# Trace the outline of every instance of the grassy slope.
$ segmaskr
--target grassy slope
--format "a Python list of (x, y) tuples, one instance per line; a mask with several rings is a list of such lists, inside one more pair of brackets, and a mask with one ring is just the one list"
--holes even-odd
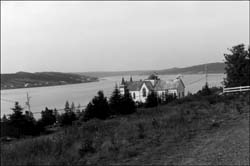
[(7, 165), (8, 163), (25, 165), (30, 164), (49, 164), (53, 165), (58, 164), (72, 165), (81, 164), (141, 164), (139, 165), (148, 164), (219, 164), (245, 164), (249, 162), (249, 152), (247, 147), (249, 147), (249, 129), (248, 125), (249, 109), (249, 95), (248, 97), (224, 100), (215, 104), (211, 104), (206, 101), (194, 101), (178, 104), (161, 106), (157, 109), (155, 108), (140, 110), (136, 114), (104, 121), (96, 120), (89, 121), (78, 127), (71, 127), (51, 135), (17, 141), (9, 145), (7, 144), (1, 146), (1, 165)]

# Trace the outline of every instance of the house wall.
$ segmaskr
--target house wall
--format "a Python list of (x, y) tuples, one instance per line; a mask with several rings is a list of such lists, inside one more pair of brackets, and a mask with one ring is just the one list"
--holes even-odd
[(181, 83), (177, 88), (177, 94), (178, 98), (181, 98), (185, 96), (185, 88)]
[[(144, 82), (140, 90), (140, 94), (139, 98), (140, 96), (140, 101), (144, 103), (146, 102), (147, 97), (148, 96), (150, 91), (149, 90), (145, 84)], [(147, 89), (146, 90), (146, 95), (144, 98), (143, 95), (143, 88)]]
[(119, 89), (122, 96), (123, 95), (125, 94), (124, 87), (120, 87)]
[(168, 92), (168, 94), (172, 95), (176, 95), (177, 97), (177, 89), (169, 89)]
[[(134, 101), (135, 102), (140, 102), (140, 91), (130, 91), (130, 94), (132, 98)], [(135, 93), (135, 97), (134, 99), (134, 95)]]

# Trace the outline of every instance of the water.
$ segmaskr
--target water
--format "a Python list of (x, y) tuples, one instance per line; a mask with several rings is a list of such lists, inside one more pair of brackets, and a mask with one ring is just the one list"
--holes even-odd
[[(26, 93), (28, 92), (31, 97), (30, 102), (32, 112), (40, 112), (46, 107), (54, 109), (55, 108), (59, 109), (64, 107), (66, 101), (74, 102), (75, 106), (79, 104), (82, 106), (86, 105), (97, 93), (98, 90), (103, 90), (105, 95), (105, 96), (109, 97), (114, 89), (116, 83), (119, 84), (121, 80), (122, 76), (115, 76), (109, 77), (101, 78), (99, 82), (84, 83), (78, 84), (67, 85), (46, 87), (28, 88), (7, 90), (1, 90), (1, 116), (12, 113), (11, 109), (14, 105), (14, 101), (18, 101), (24, 108), (26, 100)], [(194, 75), (184, 75), (182, 79), (186, 87), (184, 92), (188, 92), (194, 93), (201, 89), (205, 82), (205, 76), (200, 74), (196, 74)], [(225, 74), (209, 74), (208, 77), (208, 82), (210, 86), (222, 86), (221, 82), (222, 82)], [(174, 79), (177, 75), (159, 75), (160, 78), (164, 80), (170, 79)], [(147, 78), (147, 75), (142, 75), (138, 76), (133, 76), (133, 80), (138, 80)], [(40, 114), (33, 114), (36, 118), (40, 118)], [(125, 80), (129, 80), (130, 76), (124, 76)], [(5, 101), (10, 100), (12, 101)]]

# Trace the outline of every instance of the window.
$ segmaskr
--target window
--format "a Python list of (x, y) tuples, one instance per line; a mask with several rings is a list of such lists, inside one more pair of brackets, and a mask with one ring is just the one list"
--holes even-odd
[(134, 91), (133, 96), (134, 100), (136, 98), (135, 93)]
[(143, 93), (143, 97), (146, 97), (146, 90), (147, 89), (143, 88), (142, 93)]

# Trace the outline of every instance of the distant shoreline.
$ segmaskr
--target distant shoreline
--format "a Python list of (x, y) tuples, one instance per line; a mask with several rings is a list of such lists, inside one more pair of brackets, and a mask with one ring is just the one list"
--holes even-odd
[(7, 88), (1, 88), (1, 91), (9, 90), (20, 89), (26, 89), (35, 88), (46, 87), (61, 86), (68, 85), (81, 84), (94, 82), (98, 82), (101, 80), (98, 79), (96, 80), (90, 81), (78, 83), (68, 83), (64, 84), (50, 85), (35, 86), (31, 87), (21, 87)]

